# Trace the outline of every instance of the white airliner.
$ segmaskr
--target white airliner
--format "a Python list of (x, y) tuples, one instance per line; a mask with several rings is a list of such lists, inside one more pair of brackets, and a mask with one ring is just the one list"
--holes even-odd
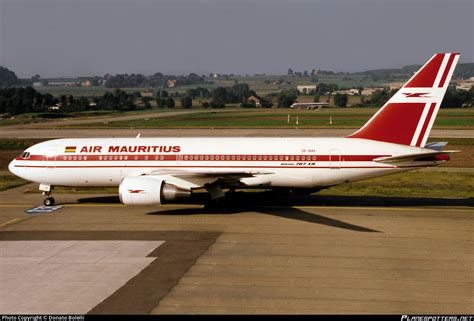
[(433, 56), (364, 126), (350, 136), (343, 138), (210, 138), (203, 137), (189, 138), (124, 138), (60, 139), (43, 142), (32, 146), (9, 164), (9, 170), (19, 177), (40, 184), (40, 189), (46, 197), (44, 205), (54, 205), (54, 200), (51, 195), (54, 186), (118, 186), (121, 203), (129, 205), (154, 205), (187, 202), (195, 189), (206, 188), (214, 201), (224, 196), (223, 189), (248, 188), (282, 188), (316, 190), (340, 184), (437, 165), (449, 160), (448, 154), (454, 151), (441, 151), (442, 144), (425, 144), (458, 60), (460, 53), (440, 53)]
[(305, 108), (309, 110), (312, 110), (318, 108), (327, 107), (331, 104), (328, 101), (326, 102), (322, 102), (304, 103), (300, 103), (296, 102), (291, 105), (290, 108)]

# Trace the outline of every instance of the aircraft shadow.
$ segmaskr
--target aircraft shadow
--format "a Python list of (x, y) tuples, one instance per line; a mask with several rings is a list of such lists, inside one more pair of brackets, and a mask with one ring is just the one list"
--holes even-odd
[[(226, 198), (225, 206), (204, 206), (200, 208), (183, 208), (157, 211), (148, 213), (146, 215), (189, 215), (212, 214), (237, 214), (250, 211), (258, 213), (338, 228), (360, 232), (381, 232), (371, 229), (313, 213), (306, 212), (292, 206), (330, 206), (349, 207), (353, 206), (376, 207), (434, 206), (463, 206), (474, 207), (474, 198), (457, 199), (441, 198), (382, 197), (374, 196), (350, 196), (294, 195), (270, 192), (238, 192)], [(77, 199), (79, 203), (120, 203), (119, 196), (100, 196)], [(190, 204), (203, 205), (209, 201), (208, 195), (203, 193), (197, 193)]]
[[(338, 206), (349, 207), (353, 206), (376, 207), (395, 207), (418, 206), (443, 206), (447, 207), (456, 206), (461, 206), (474, 207), (474, 198), (455, 199), (453, 198), (430, 198), (408, 197), (361, 196), (310, 195), (291, 195), (268, 192), (239, 192), (230, 198), (230, 204), (236, 206), (240, 204), (245, 204), (249, 206), (273, 206), (277, 205), (282, 206)], [(116, 203), (120, 203), (119, 197), (114, 195), (109, 196), (104, 196), (81, 198), (76, 201), (79, 203), (105, 203), (109, 204)], [(205, 204), (208, 199), (205, 195), (196, 194), (191, 204)]]
[(96, 197), (93, 197), (81, 198), (76, 201), (79, 203), (96, 203), (111, 204), (120, 203), (120, 201), (119, 196), (100, 196)]
[(212, 214), (227, 214), (229, 215), (252, 211), (253, 212), (279, 217), (306, 222), (360, 232), (381, 232), (376, 230), (370, 229), (365, 227), (352, 224), (339, 220), (323, 216), (318, 214), (310, 213), (304, 211), (296, 208), (283, 206), (276, 207), (272, 206), (252, 207), (254, 206), (236, 207), (229, 206), (224, 210), (217, 208), (209, 208), (205, 207), (201, 208), (187, 208), (159, 211), (148, 213), (146, 215), (189, 215)]

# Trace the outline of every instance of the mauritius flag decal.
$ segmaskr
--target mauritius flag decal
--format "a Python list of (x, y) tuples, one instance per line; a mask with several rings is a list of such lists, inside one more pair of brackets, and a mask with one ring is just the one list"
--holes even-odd
[(76, 146), (66, 146), (65, 149), (65, 153), (75, 153), (76, 151)]

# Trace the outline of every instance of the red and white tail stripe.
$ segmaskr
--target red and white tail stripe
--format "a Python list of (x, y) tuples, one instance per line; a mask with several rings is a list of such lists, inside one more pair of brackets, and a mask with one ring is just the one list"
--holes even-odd
[(361, 138), (414, 146), (424, 147), (430, 132), (460, 55), (459, 53), (438, 53), (433, 56), (418, 72), (414, 74), (402, 88), (359, 130), (348, 137), (352, 138)]

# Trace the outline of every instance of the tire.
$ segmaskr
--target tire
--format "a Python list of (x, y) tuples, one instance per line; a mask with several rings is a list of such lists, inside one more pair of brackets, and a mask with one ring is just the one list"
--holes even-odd
[(43, 203), (44, 203), (45, 206), (53, 206), (55, 202), (54, 198), (50, 197), (49, 197), (45, 199)]

